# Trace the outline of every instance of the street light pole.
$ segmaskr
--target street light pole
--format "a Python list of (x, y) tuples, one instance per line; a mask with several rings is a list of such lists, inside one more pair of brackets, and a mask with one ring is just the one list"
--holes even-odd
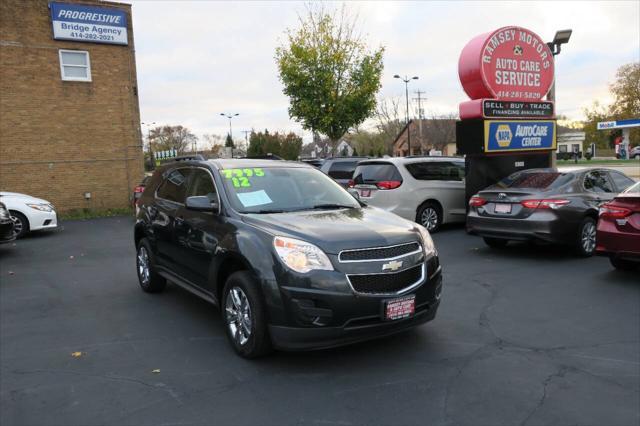
[(239, 116), (239, 113), (231, 114), (220, 113), (220, 115), (225, 117), (229, 119), (229, 125), (230, 129), (229, 134), (232, 139), (233, 139), (232, 134), (232, 118)]
[[(562, 30), (557, 31), (554, 37), (553, 41), (546, 43), (552, 53), (554, 64), (554, 74), (555, 72), (555, 56), (559, 55), (561, 51), (561, 45), (568, 43), (572, 33), (572, 29)], [(556, 91), (555, 87), (556, 83), (556, 79), (554, 75), (554, 79), (550, 89), (547, 95), (547, 100), (553, 102), (554, 102), (554, 112), (555, 110), (555, 97)], [(556, 167), (557, 163), (556, 153), (551, 151), (551, 160), (550, 162), (552, 167)]]
[(416, 76), (409, 78), (406, 75), (403, 79), (400, 75), (396, 74), (394, 77), (402, 80), (405, 84), (406, 111), (406, 115), (407, 137), (408, 151), (408, 155), (411, 156), (411, 142), (410, 137), (409, 116), (409, 112), (408, 91), (408, 85), (409, 81), (414, 80), (418, 80), (418, 77)]

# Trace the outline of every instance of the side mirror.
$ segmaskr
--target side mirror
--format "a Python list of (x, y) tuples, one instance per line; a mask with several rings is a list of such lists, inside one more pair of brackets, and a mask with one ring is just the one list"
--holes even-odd
[(219, 206), (216, 201), (212, 201), (206, 196), (191, 196), (187, 197), (185, 205), (187, 209), (198, 211), (202, 211), (213, 212), (218, 210)]
[(347, 190), (355, 199), (359, 201), (360, 199), (360, 198), (359, 194), (357, 190), (353, 188), (348, 188)]

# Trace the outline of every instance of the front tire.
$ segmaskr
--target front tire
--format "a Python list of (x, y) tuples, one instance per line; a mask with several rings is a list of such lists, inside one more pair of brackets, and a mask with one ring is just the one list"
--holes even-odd
[(10, 217), (14, 223), (14, 234), (16, 239), (22, 238), (24, 236), (29, 232), (30, 228), (29, 222), (25, 215), (19, 212), (11, 210), (10, 213)]
[(487, 237), (484, 237), (483, 239), (486, 245), (492, 248), (503, 248), (508, 244), (508, 240), (504, 239)]
[(258, 285), (248, 272), (244, 271), (234, 272), (228, 279), (224, 287), (221, 305), (222, 319), (228, 339), (237, 354), (244, 358), (256, 358), (268, 354), (271, 350), (271, 342), (268, 334), (266, 313)]
[(138, 244), (136, 260), (136, 268), (140, 286), (141, 286), (142, 290), (148, 293), (157, 293), (163, 291), (166, 285), (166, 279), (157, 273), (154, 267), (155, 261), (151, 247), (147, 239), (143, 237)]
[(590, 217), (586, 217), (579, 226), (576, 244), (576, 250), (579, 256), (584, 257), (590, 257), (594, 254), (596, 246), (596, 221)]
[(422, 204), (419, 208), (417, 212), (416, 221), (427, 229), (430, 233), (434, 233), (438, 231), (442, 223), (442, 209), (440, 205), (435, 202), (428, 201)]
[(636, 269), (640, 264), (639, 263), (624, 259), (620, 259), (613, 256), (612, 255), (609, 259), (611, 264), (617, 269), (627, 271), (632, 271)]

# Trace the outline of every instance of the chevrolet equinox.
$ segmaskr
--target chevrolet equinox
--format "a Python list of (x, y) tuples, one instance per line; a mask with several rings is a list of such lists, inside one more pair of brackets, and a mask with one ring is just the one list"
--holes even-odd
[(138, 201), (139, 210), (134, 231), (137, 272), (140, 285), (145, 292), (161, 292), (168, 280), (220, 307), (223, 324), (230, 343), (240, 356), (252, 358), (267, 354), (271, 349), (300, 350), (332, 347), (392, 334), (432, 320), (436, 316), (441, 290), (441, 268), (433, 241), (424, 227), (377, 208), (361, 203), (333, 180), (311, 166), (298, 162), (238, 159), (205, 160), (195, 156), (181, 158), (158, 168)]

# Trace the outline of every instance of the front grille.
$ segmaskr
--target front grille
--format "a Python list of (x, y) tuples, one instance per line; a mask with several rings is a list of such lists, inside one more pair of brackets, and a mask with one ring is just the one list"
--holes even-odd
[(339, 261), (360, 261), (379, 260), (392, 258), (400, 256), (420, 250), (420, 245), (416, 242), (405, 244), (386, 247), (367, 249), (346, 250), (341, 252), (339, 256)]
[(423, 265), (421, 264), (402, 271), (393, 273), (370, 274), (364, 275), (346, 275), (355, 291), (361, 293), (379, 294), (386, 293), (395, 293), (407, 288), (419, 282), (422, 277)]

